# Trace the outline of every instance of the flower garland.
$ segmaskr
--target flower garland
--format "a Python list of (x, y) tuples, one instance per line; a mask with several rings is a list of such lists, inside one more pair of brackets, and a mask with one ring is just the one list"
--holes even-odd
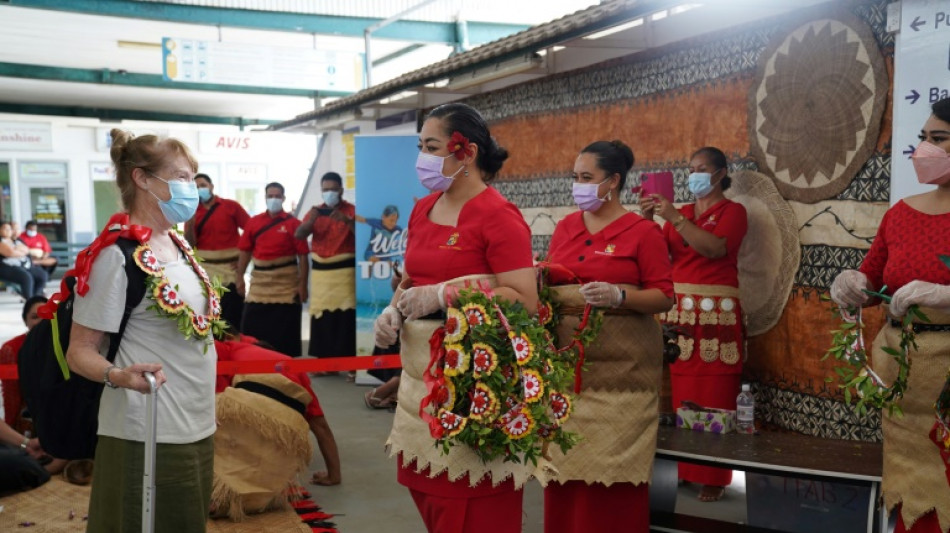
[(942, 389), (934, 406), (936, 416), (936, 420), (929, 436), (933, 442), (937, 445), (941, 457), (945, 465), (945, 472), (949, 484), (950, 482), (950, 372), (948, 370), (947, 379)]
[(193, 338), (211, 343), (213, 335), (221, 334), (226, 329), (226, 323), (220, 318), (221, 312), (220, 296), (224, 290), (217, 279), (212, 281), (200, 265), (189, 244), (171, 231), (171, 238), (184, 253), (190, 265), (199, 277), (203, 293), (208, 299), (208, 314), (197, 313), (181, 298), (177, 286), (172, 284), (167, 277), (154, 252), (147, 243), (140, 244), (133, 253), (133, 258), (137, 266), (146, 273), (146, 297), (155, 302), (147, 308), (154, 310), (161, 316), (175, 320), (185, 339)]
[[(864, 324), (861, 318), (861, 308), (842, 310), (836, 305), (832, 305), (832, 312), (843, 320), (840, 329), (832, 331), (833, 345), (820, 360), (833, 356), (835, 360), (845, 362), (847, 366), (840, 366), (834, 369), (841, 382), (838, 387), (844, 390), (845, 403), (850, 404), (854, 394), (859, 397), (855, 407), (860, 415), (866, 414), (868, 405), (878, 409), (887, 409), (890, 415), (902, 415), (903, 411), (898, 404), (907, 388), (910, 366), (908, 354), (911, 349), (917, 351), (913, 322), (930, 322), (929, 318), (922, 313), (917, 305), (911, 305), (902, 319), (899, 347), (882, 346), (882, 350), (893, 357), (898, 366), (898, 373), (894, 382), (888, 386), (869, 366), (867, 350), (864, 341), (863, 334)], [(880, 298), (886, 302), (890, 302), (891, 297), (883, 293), (888, 289), (885, 285), (878, 293), (864, 291), (871, 295)], [(828, 377), (825, 382), (832, 382), (834, 378)]]
[(429, 393), (422, 401), (420, 414), (445, 455), (454, 446), (463, 445), (469, 447), (485, 462), (501, 457), (508, 461), (537, 464), (538, 458), (545, 455), (548, 444), (554, 442), (565, 453), (578, 442), (579, 437), (574, 433), (564, 431), (562, 426), (570, 417), (573, 399), (569, 386), (574, 380), (574, 362), (571, 351), (557, 351), (548, 330), (519, 303), (511, 303), (495, 296), (487, 289), (468, 288), (460, 291), (454, 306), (448, 309), (445, 325), (437, 330), (430, 340), (431, 360), (424, 376)]
[[(585, 349), (598, 335), (602, 326), (603, 318), (603, 311), (587, 304), (584, 309), (580, 322), (576, 328), (570, 341), (557, 339), (568, 344), (557, 350), (575, 361), (575, 374), (574, 393), (579, 394), (581, 390), (583, 371), (587, 369), (585, 353)], [(561, 316), (560, 305), (553, 297), (553, 291), (547, 281), (551, 268), (580, 285), (580, 279), (572, 272), (562, 265), (546, 262), (543, 257), (538, 259), (537, 280), (539, 293), (538, 318), (552, 336), (556, 335)]]

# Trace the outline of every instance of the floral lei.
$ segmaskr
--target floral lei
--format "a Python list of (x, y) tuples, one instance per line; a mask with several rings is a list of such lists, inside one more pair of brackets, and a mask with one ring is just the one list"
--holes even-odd
[(445, 455), (456, 445), (468, 445), (485, 463), (502, 456), (506, 461), (537, 464), (538, 456), (544, 456), (548, 443), (555, 442), (565, 453), (579, 441), (577, 434), (563, 431), (562, 426), (571, 415), (573, 396), (569, 390), (574, 377), (574, 361), (555, 349), (550, 332), (519, 303), (511, 303), (494, 296), (488, 288), (470, 288), (460, 290), (455, 306), (448, 308), (444, 327), (437, 329), (430, 340), (431, 360), (424, 376), (429, 393), (420, 404), (420, 414)]
[(210, 344), (213, 335), (220, 334), (226, 327), (226, 323), (220, 318), (221, 312), (220, 294), (225, 290), (216, 279), (212, 281), (200, 265), (189, 244), (173, 232), (169, 232), (172, 239), (185, 254), (191, 267), (199, 276), (203, 293), (208, 299), (209, 314), (199, 314), (181, 298), (177, 286), (172, 284), (168, 279), (154, 252), (146, 242), (136, 248), (133, 255), (136, 265), (146, 273), (146, 297), (154, 302), (147, 309), (153, 309), (161, 316), (175, 320), (185, 339), (196, 338)]

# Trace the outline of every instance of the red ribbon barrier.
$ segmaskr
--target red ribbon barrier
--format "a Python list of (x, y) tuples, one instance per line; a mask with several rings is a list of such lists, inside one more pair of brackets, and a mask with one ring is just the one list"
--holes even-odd
[[(276, 360), (218, 361), (217, 366), (217, 375), (228, 375), (258, 373), (308, 372), (326, 372), (394, 368), (402, 367), (399, 355), (373, 355), (371, 356), (339, 357), (333, 358)], [(18, 379), (17, 364), (0, 365), (0, 379)]]

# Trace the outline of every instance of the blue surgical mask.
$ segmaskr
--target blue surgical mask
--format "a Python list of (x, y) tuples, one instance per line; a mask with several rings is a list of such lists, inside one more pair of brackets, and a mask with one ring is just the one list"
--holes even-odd
[(714, 187), (711, 181), (713, 173), (701, 172), (703, 173), (694, 172), (689, 175), (688, 180), (688, 187), (691, 193), (698, 199), (708, 196), (712, 191)]
[(333, 207), (337, 206), (340, 200), (340, 192), (335, 190), (322, 191), (322, 196), (324, 201), (329, 207)]
[(170, 198), (166, 201), (162, 200), (152, 192), (148, 191), (153, 196), (159, 200), (158, 205), (166, 219), (172, 224), (176, 224), (185, 222), (192, 218), (197, 208), (199, 199), (196, 184), (192, 181), (187, 182), (179, 180), (167, 181), (153, 174), (148, 173), (153, 177), (167, 184), (169, 189)]
[(212, 194), (210, 188), (198, 188), (197, 190), (199, 198), (202, 203), (206, 203), (212, 198)]
[(272, 214), (278, 213), (282, 211), (282, 207), (283, 201), (281, 198), (267, 198), (266, 201), (267, 211)]

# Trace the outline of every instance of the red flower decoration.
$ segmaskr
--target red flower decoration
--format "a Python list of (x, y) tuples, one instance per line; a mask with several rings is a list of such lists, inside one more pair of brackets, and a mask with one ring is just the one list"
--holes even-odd
[(469, 141), (466, 137), (456, 130), (452, 135), (448, 144), (449, 152), (455, 155), (456, 159), (460, 161), (464, 159), (466, 156), (470, 156), (473, 154), (473, 150)]

